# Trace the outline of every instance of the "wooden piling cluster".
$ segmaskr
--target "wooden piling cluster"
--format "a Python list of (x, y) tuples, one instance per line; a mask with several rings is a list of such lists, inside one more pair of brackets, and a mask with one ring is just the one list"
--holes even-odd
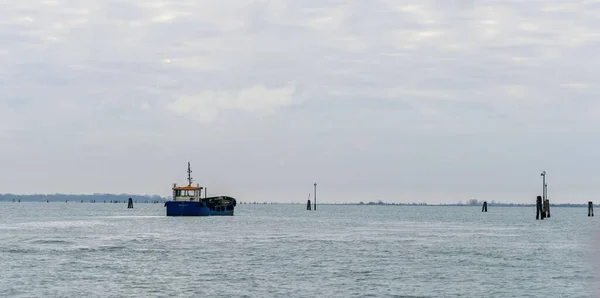
[(542, 171), (542, 173), (540, 174), (543, 178), (542, 191), (542, 196), (537, 196), (536, 201), (536, 220), (541, 219), (543, 220), (545, 218), (550, 218), (550, 203), (547, 197), (546, 171)]
[(547, 218), (551, 217), (550, 216), (550, 205), (549, 200), (543, 200), (541, 196), (537, 196), (536, 203), (536, 220)]
[(129, 198), (128, 201), (128, 207), (126, 208), (130, 209), (128, 208), (133, 208), (133, 202), (132, 198)]
[(590, 201), (588, 203), (588, 217), (592, 216), (591, 217), (595, 216), (594, 215), (593, 208), (593, 203), (594, 202)]
[(542, 196), (537, 196), (536, 201), (536, 220), (542, 219), (542, 221), (545, 217), (545, 213), (543, 211), (543, 209)]
[(482, 212), (487, 212), (487, 201), (484, 201), (483, 204), (482, 208)]

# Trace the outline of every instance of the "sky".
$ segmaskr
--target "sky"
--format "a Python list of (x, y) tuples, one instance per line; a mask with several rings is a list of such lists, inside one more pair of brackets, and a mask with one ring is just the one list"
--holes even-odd
[(368, 1), (306, 0), (209, 1), (199, 0), (84, 0), (0, 1), (0, 193), (122, 193), (170, 195), (172, 183), (186, 184), (187, 162), (191, 162), (194, 180), (207, 188), (208, 195), (231, 195), (242, 201), (305, 202), (316, 182), (318, 202), (353, 202), (366, 201), (448, 203), (472, 199), (509, 202), (534, 202), (542, 187), (541, 171), (547, 171), (548, 195), (552, 202), (584, 203), (598, 197), (600, 99), (598, 47), (600, 43), (600, 0), (512, 0), (492, 1), (470, 0), (372, 0)]

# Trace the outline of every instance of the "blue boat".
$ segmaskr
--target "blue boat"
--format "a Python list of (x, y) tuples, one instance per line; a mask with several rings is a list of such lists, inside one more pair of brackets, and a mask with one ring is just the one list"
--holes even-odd
[[(206, 189), (197, 184), (196, 186), (192, 186), (191, 167), (188, 161), (188, 186), (177, 186), (177, 184), (173, 184), (173, 197), (171, 201), (167, 201), (164, 205), (166, 208), (166, 216), (233, 216), (236, 203), (235, 198), (227, 196), (207, 197), (206, 194)], [(202, 189), (205, 189), (205, 197), (202, 199)]]

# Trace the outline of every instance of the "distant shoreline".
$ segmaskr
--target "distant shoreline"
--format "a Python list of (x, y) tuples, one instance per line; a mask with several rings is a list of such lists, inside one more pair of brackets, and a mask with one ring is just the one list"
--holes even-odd
[[(331, 205), (363, 206), (398, 206), (431, 207), (476, 207), (481, 208), (481, 205), (453, 204), (450, 203), (446, 204), (432, 204), (395, 203), (379, 204), (344, 203), (319, 203), (318, 206)], [(504, 203), (489, 204), (488, 202), (488, 207), (535, 207), (535, 204)], [(251, 205), (255, 204), (259, 205), (268, 204), (293, 205), (305, 205), (305, 203), (296, 203), (258, 202), (249, 202), (246, 204)], [(587, 207), (587, 204), (577, 204), (565, 203), (553, 204), (549, 204), (553, 207)], [(595, 203), (594, 206), (598, 206)]]
[[(63, 202), (67, 201), (80, 202), (80, 201), (87, 202), (94, 201), (98, 203), (114, 201), (126, 201), (131, 197), (134, 201), (145, 202), (164, 202), (170, 199), (156, 195), (122, 194), (29, 194), (25, 195), (21, 194), (0, 194), (0, 202), (12, 202), (21, 200), (21, 202)], [(339, 203), (320, 203), (317, 205), (338, 205), (361, 206), (435, 206), (458, 207), (481, 207), (483, 202), (473, 200), (468, 203), (389, 203), (378, 201), (379, 202)], [(512, 203), (488, 202), (488, 207), (535, 207), (535, 203)], [(281, 204), (304, 205), (307, 203), (289, 202), (269, 202), (247, 201), (238, 201), (239, 204), (249, 205), (260, 204)], [(560, 203), (554, 204), (549, 204), (554, 207), (587, 207), (587, 203), (576, 204), (572, 203)]]
[(166, 198), (156, 195), (123, 194), (30, 194), (26, 195), (18, 194), (0, 194), (0, 202), (9, 202), (21, 200), (21, 202), (45, 202), (50, 201), (54, 202), (75, 201), (81, 201), (88, 202), (92, 200), (98, 203), (105, 201), (109, 202), (112, 201), (127, 201), (130, 197), (135, 201), (150, 201), (148, 202), (157, 201), (164, 202)]

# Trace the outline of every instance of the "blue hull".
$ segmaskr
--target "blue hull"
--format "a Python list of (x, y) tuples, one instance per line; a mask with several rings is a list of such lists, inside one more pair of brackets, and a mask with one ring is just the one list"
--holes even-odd
[(174, 201), (169, 201), (165, 203), (166, 211), (166, 216), (234, 216), (234, 206), (227, 206), (210, 208), (203, 202), (196, 202)]

